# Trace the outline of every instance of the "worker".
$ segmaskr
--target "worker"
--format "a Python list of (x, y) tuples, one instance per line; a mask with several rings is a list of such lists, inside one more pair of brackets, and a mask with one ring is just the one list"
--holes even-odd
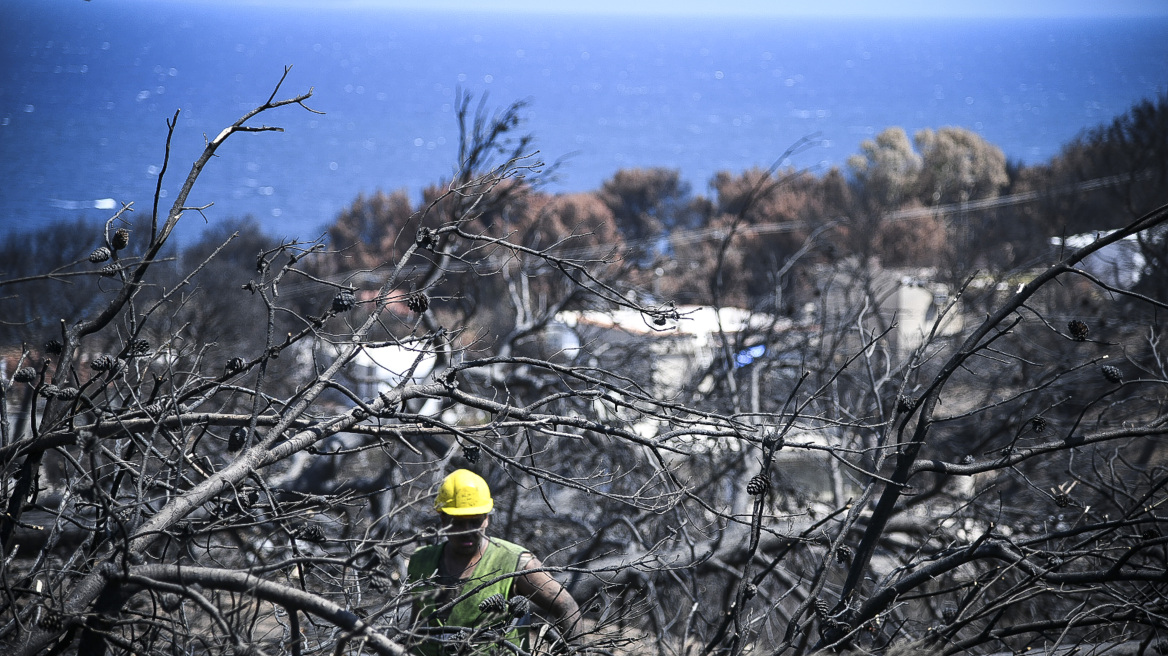
[[(408, 566), (408, 581), (416, 585), (413, 618), (418, 637), (413, 651), (424, 656), (467, 653), (467, 647), (480, 654), (510, 654), (516, 651), (498, 643), (504, 640), (527, 651), (529, 600), (550, 619), (563, 640), (569, 644), (579, 633), (580, 610), (576, 602), (564, 587), (545, 571), (537, 571), (544, 566), (530, 551), (518, 545), (486, 535), (494, 503), (486, 480), (469, 470), (459, 469), (448, 475), (441, 484), (434, 505), (440, 517), (445, 542), (419, 549), (411, 557)], [(456, 603), (449, 603), (460, 597), (466, 597)]]

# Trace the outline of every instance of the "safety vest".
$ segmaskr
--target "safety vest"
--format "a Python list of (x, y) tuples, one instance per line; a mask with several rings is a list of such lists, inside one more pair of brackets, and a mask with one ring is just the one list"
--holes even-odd
[[(522, 631), (506, 609), (501, 612), (484, 612), (479, 609), (480, 602), (496, 593), (507, 599), (511, 599), (514, 577), (507, 577), (489, 584), (483, 584), (500, 576), (518, 571), (520, 558), (528, 550), (518, 545), (496, 538), (487, 538), (487, 548), (469, 579), (445, 581), (437, 574), (445, 544), (423, 547), (413, 554), (408, 565), (408, 582), (418, 585), (416, 602), (418, 623), (422, 633), (421, 638), (413, 647), (414, 652), (423, 656), (441, 656), (458, 653), (489, 654), (514, 654), (511, 650), (497, 645), (501, 639), (523, 648), (527, 631)], [(438, 611), (451, 600), (469, 592), (468, 597), (442, 612)]]

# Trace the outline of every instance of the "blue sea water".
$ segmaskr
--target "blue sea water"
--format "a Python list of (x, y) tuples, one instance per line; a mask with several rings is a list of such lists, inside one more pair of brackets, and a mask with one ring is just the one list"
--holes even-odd
[(0, 230), (27, 229), (45, 221), (82, 215), (105, 219), (113, 202), (134, 201), (138, 213), (148, 213), (163, 155), (168, 121), (180, 109), (164, 191), (171, 199), (205, 141), (270, 96), (286, 65), (293, 67), (278, 98), (314, 89), (308, 104), (323, 115), (288, 106), (258, 119), (285, 131), (234, 135), (211, 162), (188, 201), (194, 207), (214, 203), (202, 216), (189, 212), (180, 236), (187, 240), (205, 224), (253, 214), (274, 234), (312, 238), (359, 194), (404, 188), (414, 195), (451, 174), (457, 154), (456, 93), (461, 88), (497, 108), (524, 99), (526, 123), (545, 162), (565, 158), (551, 191), (593, 190), (621, 167), (676, 167), (700, 194), (716, 172), (769, 165), (790, 145), (811, 134), (821, 140), (790, 163), (819, 170), (844, 163), (864, 139), (893, 124), (914, 130), (955, 124), (975, 130), (1015, 159), (1029, 164), (1047, 160), (1075, 135), (1168, 88), (1168, 23), (1162, 19), (941, 20), (689, 19), (449, 14), (368, 10), (283, 10), (137, 1), (0, 3)]

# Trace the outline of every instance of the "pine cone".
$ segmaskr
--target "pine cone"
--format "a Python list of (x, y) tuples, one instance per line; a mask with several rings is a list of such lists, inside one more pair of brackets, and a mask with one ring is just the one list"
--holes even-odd
[(56, 398), (63, 400), (71, 400), (76, 398), (80, 391), (75, 387), (62, 387), (58, 389)]
[(160, 605), (164, 611), (171, 613), (175, 612), (181, 607), (182, 599), (179, 595), (172, 593), (163, 593), (159, 599)]
[(369, 588), (378, 593), (383, 593), (389, 590), (391, 586), (391, 580), (387, 577), (380, 573), (373, 573), (369, 579)]
[(175, 527), (175, 536), (179, 542), (184, 544), (193, 540), (196, 535), (195, 527), (189, 522), (180, 522)]
[(88, 258), (91, 263), (100, 263), (109, 260), (111, 256), (111, 252), (106, 246), (101, 246), (91, 252)]
[(419, 314), (425, 313), (428, 310), (430, 302), (429, 298), (424, 292), (416, 292), (409, 295), (406, 301), (407, 307), (413, 312)]
[(22, 367), (16, 371), (13, 377), (14, 382), (21, 383), (31, 383), (35, 381), (37, 377), (37, 373), (35, 369), (31, 367)]
[(300, 526), (296, 533), (297, 538), (305, 541), (319, 543), (324, 542), (326, 538), (323, 531), (318, 524), (307, 523)]
[(233, 357), (228, 360), (225, 367), (227, 374), (233, 374), (243, 370), (245, 365), (243, 359), (239, 357)]
[(1122, 383), (1122, 373), (1118, 368), (1109, 365), (1101, 367), (1101, 371), (1104, 377), (1109, 381), (1117, 384)]
[(1071, 500), (1068, 494), (1060, 492), (1054, 496), (1054, 502), (1058, 507), (1063, 508), (1067, 507), (1071, 504)]
[(1033, 432), (1038, 433), (1043, 433), (1047, 427), (1048, 424), (1047, 419), (1040, 415), (1032, 418), (1031, 423)]
[(338, 313), (349, 312), (356, 304), (356, 299), (351, 290), (342, 290), (335, 295), (332, 301), (332, 311)]
[(53, 355), (60, 355), (63, 351), (63, 345), (61, 341), (56, 339), (53, 339), (45, 343), (44, 348), (46, 354)]
[(835, 554), (837, 562), (847, 565), (852, 560), (853, 552), (851, 548), (846, 545), (841, 545)]
[(899, 395), (897, 399), (897, 409), (898, 413), (909, 413), (915, 410), (918, 404), (918, 400), (904, 395)]
[(428, 228), (424, 227), (420, 227), (417, 232), (416, 237), (416, 244), (421, 248), (432, 251), (436, 244), (436, 237), (435, 232)]
[(463, 453), (466, 460), (472, 464), (476, 464), (481, 456), (481, 448), (475, 445), (464, 446)]
[(503, 613), (507, 608), (507, 600), (500, 592), (489, 596), (481, 601), (478, 606), (479, 611), (483, 613)]
[(823, 599), (815, 598), (813, 604), (816, 615), (821, 619), (828, 617), (830, 612), (830, 609), (827, 603)]
[(40, 388), (40, 394), (46, 398), (55, 398), (58, 394), (60, 390), (56, 385), (51, 384), (47, 384)]
[(523, 596), (516, 596), (508, 601), (508, 610), (513, 617), (522, 617), (526, 615), (530, 612), (530, 602), (528, 598)]
[(747, 485), (746, 490), (749, 495), (756, 496), (764, 494), (770, 487), (770, 482), (768, 478), (761, 474), (758, 474), (751, 478)]
[(115, 359), (108, 355), (104, 354), (93, 359), (90, 363), (91, 369), (98, 372), (108, 371), (114, 369), (116, 365)]
[(1077, 341), (1085, 341), (1089, 333), (1089, 328), (1087, 324), (1080, 320), (1075, 320), (1069, 321), (1068, 326), (1069, 334)]
[(114, 234), (111, 240), (111, 245), (116, 250), (124, 249), (128, 245), (130, 236), (130, 230), (126, 228), (119, 228)]
[(942, 618), (947, 623), (951, 623), (958, 618), (958, 608), (953, 604), (946, 604), (942, 610)]
[(37, 625), (42, 629), (53, 632), (60, 631), (63, 627), (63, 617), (56, 611), (47, 607), (42, 607), (42, 611), (37, 621)]
[(143, 355), (149, 351), (150, 346), (149, 342), (143, 339), (135, 339), (129, 346), (127, 353), (131, 356)]
[(229, 435), (227, 449), (229, 453), (236, 453), (243, 449), (246, 444), (248, 430), (245, 427), (239, 426), (232, 429)]
[(117, 275), (121, 268), (118, 264), (109, 264), (102, 268), (100, 272), (103, 277), (113, 277)]

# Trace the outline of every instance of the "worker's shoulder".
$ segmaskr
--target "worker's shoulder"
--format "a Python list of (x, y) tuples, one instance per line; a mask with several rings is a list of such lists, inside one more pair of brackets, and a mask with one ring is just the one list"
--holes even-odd
[(430, 545), (419, 548), (410, 555), (407, 568), (410, 575), (428, 575), (433, 573), (437, 568), (438, 562), (441, 552), (440, 545)]
[(525, 547), (509, 541), (494, 537), (490, 537), (489, 540), (492, 546), (505, 550), (506, 552), (515, 556), (519, 556), (525, 553), (530, 553), (530, 550)]

